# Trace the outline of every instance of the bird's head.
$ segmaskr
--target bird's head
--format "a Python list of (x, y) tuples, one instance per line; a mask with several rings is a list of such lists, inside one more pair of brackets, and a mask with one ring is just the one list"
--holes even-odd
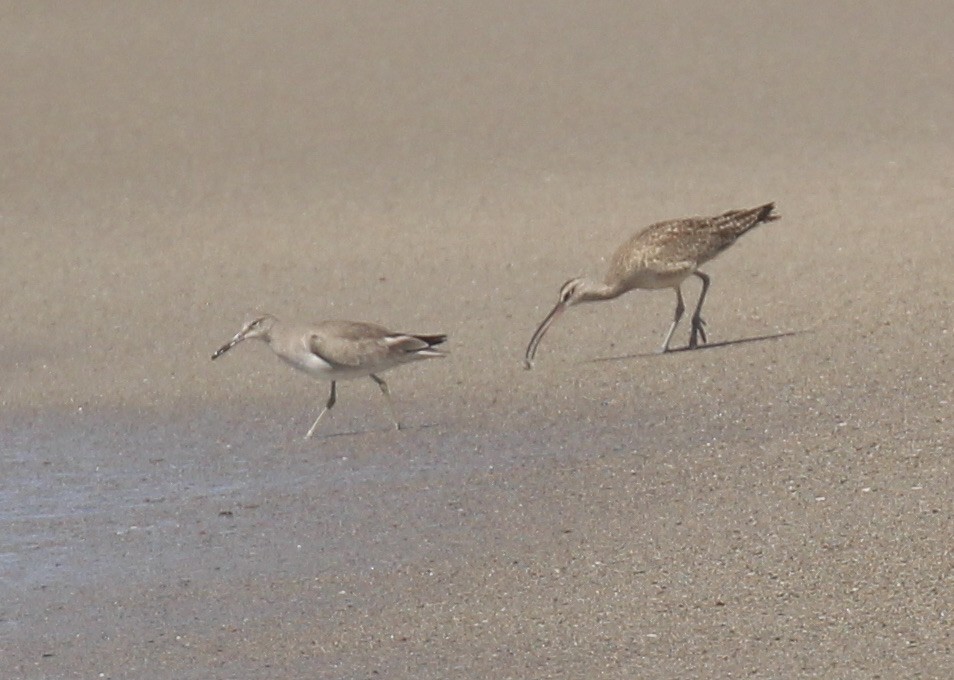
[(247, 321), (242, 328), (232, 339), (217, 350), (211, 357), (214, 360), (229, 350), (237, 344), (248, 339), (260, 339), (266, 341), (270, 340), (270, 333), (277, 319), (273, 316), (265, 313), (264, 315), (256, 316)]
[(587, 279), (583, 277), (575, 277), (564, 283), (559, 292), (559, 305), (567, 306), (571, 306), (583, 301), (584, 296), (592, 287)]
[(525, 368), (531, 369), (533, 365), (533, 360), (538, 346), (546, 332), (556, 319), (569, 307), (582, 302), (588, 301), (588, 294), (593, 290), (594, 286), (587, 278), (577, 277), (567, 281), (560, 289), (558, 302), (537, 328), (527, 348), (525, 356)]

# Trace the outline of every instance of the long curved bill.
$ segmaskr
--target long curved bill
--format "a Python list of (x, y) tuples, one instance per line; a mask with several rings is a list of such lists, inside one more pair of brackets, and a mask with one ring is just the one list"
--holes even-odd
[(241, 341), (245, 339), (243, 333), (240, 332), (233, 337), (230, 341), (221, 347), (212, 354), (211, 359), (214, 360), (229, 350)]
[(525, 368), (528, 370), (532, 369), (534, 357), (538, 346), (546, 332), (555, 320), (564, 312), (567, 306), (563, 301), (556, 303), (556, 305), (541, 323), (533, 335), (528, 345), (525, 356)]

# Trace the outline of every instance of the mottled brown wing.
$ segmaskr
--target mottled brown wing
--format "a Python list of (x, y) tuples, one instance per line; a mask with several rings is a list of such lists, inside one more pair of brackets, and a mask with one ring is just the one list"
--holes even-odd
[(673, 271), (680, 271), (687, 268), (692, 269), (704, 258), (706, 253), (713, 251), (718, 252), (723, 239), (712, 227), (713, 218), (696, 217), (667, 221), (653, 224), (636, 234), (618, 248), (611, 261), (610, 272), (624, 273), (640, 266), (650, 266), (654, 269), (669, 269)]
[(715, 257), (729, 247), (742, 235), (762, 222), (774, 221), (780, 217), (774, 213), (774, 202), (753, 208), (729, 211), (715, 217), (693, 217), (661, 222), (651, 225), (635, 235), (617, 251), (613, 259), (612, 267), (621, 268), (638, 264), (634, 259), (638, 258), (639, 262), (658, 268), (663, 267), (678, 268), (689, 262), (694, 268)]

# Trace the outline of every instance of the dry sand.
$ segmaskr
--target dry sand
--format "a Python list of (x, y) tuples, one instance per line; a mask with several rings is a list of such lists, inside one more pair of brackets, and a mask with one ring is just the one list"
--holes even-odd
[[(952, 563), (952, 318), (954, 234), (954, 12), (948, 3), (700, 2), (669, 3), (149, 3), (5, 3), (0, 10), (0, 319), (0, 678), (73, 678), (950, 678), (954, 666)], [(709, 350), (654, 356), (673, 310), (670, 292), (641, 293), (571, 311), (543, 342), (534, 372), (521, 369), (521, 351), (565, 279), (600, 274), (614, 247), (637, 228), (657, 220), (757, 204), (775, 199), (783, 219), (751, 234), (710, 266)], [(256, 308), (287, 317), (367, 319), (410, 331), (449, 332), (452, 358), (389, 373), (397, 408), (411, 429), (394, 434), (373, 382), (344, 383), (323, 439), (301, 440), (327, 388), (285, 368), (261, 346), (243, 346), (213, 365), (208, 356)]]

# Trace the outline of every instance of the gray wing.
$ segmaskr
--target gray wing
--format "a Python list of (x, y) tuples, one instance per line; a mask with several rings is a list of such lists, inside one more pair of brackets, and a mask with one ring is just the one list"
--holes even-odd
[(308, 338), (309, 350), (331, 365), (351, 367), (381, 363), (387, 359), (392, 360), (413, 359), (416, 353), (430, 348), (431, 344), (424, 339), (404, 333), (396, 333), (376, 324), (346, 321), (327, 321), (317, 325)]
[(317, 325), (309, 335), (308, 340), (309, 350), (331, 365), (357, 367), (363, 364), (379, 362), (389, 354), (387, 339), (392, 333), (385, 328), (374, 324), (348, 321), (326, 321)]

